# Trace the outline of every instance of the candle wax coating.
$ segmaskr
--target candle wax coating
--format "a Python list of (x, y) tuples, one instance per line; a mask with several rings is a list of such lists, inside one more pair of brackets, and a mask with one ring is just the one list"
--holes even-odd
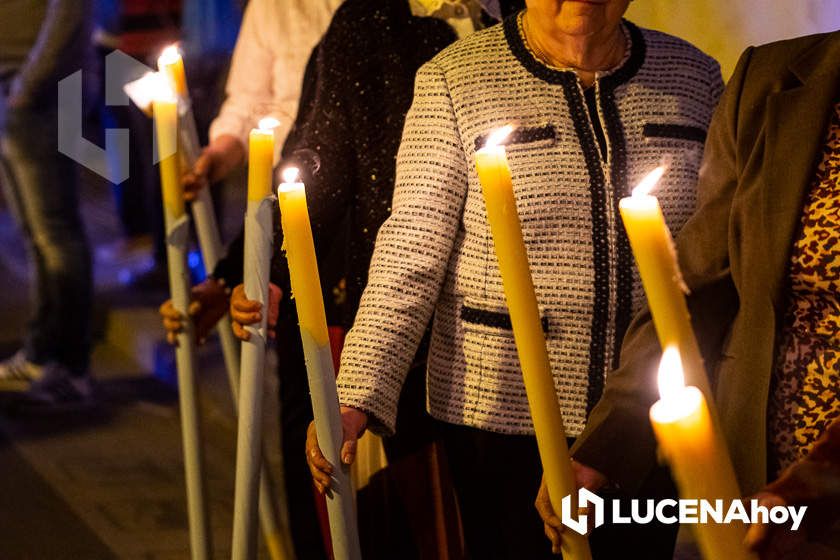
[(292, 290), (298, 312), (300, 327), (308, 332), (318, 345), (327, 345), (329, 341), (325, 311), (317, 262), (306, 200), (305, 189), (302, 183), (289, 184), (284, 182), (278, 191), (278, 195), (284, 239), (284, 248), (287, 256)]
[(686, 368), (687, 382), (698, 387), (707, 395), (711, 396), (708, 379), (692, 326), (674, 244), (657, 198), (651, 195), (636, 195), (620, 199), (619, 209), (638, 268), (661, 347), (677, 346)]
[[(573, 507), (577, 508), (577, 490), (572, 468), (560, 406), (558, 401), (534, 288), (515, 200), (511, 175), (503, 145), (483, 148), (476, 153), (476, 169), (481, 184), (503, 285), (540, 454), (551, 503), (558, 516), (561, 509), (561, 498), (571, 494)], [(590, 559), (591, 555), (586, 537), (569, 530), (564, 533), (563, 557), (572, 560)]]
[[(737, 481), (729, 459), (726, 444), (715, 429), (708, 403), (699, 388), (689, 386), (667, 401), (663, 400), (657, 401), (650, 409), (650, 419), (662, 455), (669, 464), (682, 499), (724, 500), (724, 514), (732, 500), (741, 498)], [(712, 522), (693, 526), (704, 558), (734, 560), (754, 558), (742, 544), (747, 531), (742, 523), (720, 524)]]
[(159, 154), (171, 154), (162, 158), (160, 162), (161, 185), (162, 189), (164, 206), (167, 216), (171, 220), (176, 220), (185, 214), (185, 208), (178, 160), (177, 143), (178, 112), (176, 100), (156, 100), (153, 104), (154, 122)]
[(272, 175), (275, 140), (273, 131), (269, 130), (253, 129), (249, 136), (248, 191), (248, 200), (258, 202), (271, 194), (272, 190)]

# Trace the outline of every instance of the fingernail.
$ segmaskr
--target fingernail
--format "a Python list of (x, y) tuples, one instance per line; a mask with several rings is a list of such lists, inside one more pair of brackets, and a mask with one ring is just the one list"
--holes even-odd
[(342, 457), (342, 461), (346, 464), (350, 464), (351, 462), (351, 455), (348, 453), (347, 453)]

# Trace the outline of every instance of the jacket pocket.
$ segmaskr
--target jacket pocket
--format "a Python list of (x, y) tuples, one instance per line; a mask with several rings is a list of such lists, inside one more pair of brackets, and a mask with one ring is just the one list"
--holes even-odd
[[(515, 128), (507, 138), (502, 143), (502, 145), (509, 146), (524, 144), (538, 144), (541, 146), (552, 146), (557, 140), (557, 131), (554, 125), (548, 124), (547, 125), (536, 127), (523, 127)], [(475, 140), (475, 147), (476, 151), (484, 147), (490, 134), (484, 134), (479, 136)]]
[(688, 125), (655, 123), (646, 123), (643, 128), (643, 136), (647, 139), (659, 138), (664, 139), (687, 140), (704, 143), (706, 139), (707, 131), (701, 127)]
[[(460, 314), (461, 318), (465, 323), (493, 328), (512, 332), (512, 325), (510, 315), (506, 313), (485, 310), (463, 305)], [(547, 317), (541, 317), (541, 321), (543, 332), (547, 335), (549, 331), (549, 322)]]

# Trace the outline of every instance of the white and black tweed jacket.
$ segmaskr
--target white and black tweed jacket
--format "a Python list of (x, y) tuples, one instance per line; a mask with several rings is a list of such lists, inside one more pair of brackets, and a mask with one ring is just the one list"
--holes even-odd
[(695, 188), (706, 130), (723, 87), (718, 64), (691, 45), (675, 37), (623, 23), (632, 43), (629, 56), (618, 69), (597, 79), (594, 92), (607, 152), (603, 157), (583, 91), (573, 72), (549, 68), (537, 61), (523, 43), (518, 16), (473, 35), (445, 49), (417, 72), (414, 102), (408, 114), (399, 151), (392, 214), (379, 231), (368, 280), (354, 324), (346, 339), (338, 378), (340, 402), (369, 412), (373, 430), (392, 433), (401, 386), (423, 333), (434, 315), (428, 367), (428, 407), (433, 416), (443, 421), (509, 434), (534, 433), (473, 155), (491, 130), (512, 122), (517, 128), (506, 144), (532, 275), (540, 304), (557, 392), (569, 435), (578, 435), (601, 392), (606, 374), (616, 366), (623, 334), (644, 296), (617, 209), (618, 202), (642, 176), (665, 160), (670, 167), (657, 192), (670, 228), (676, 233), (695, 209)]

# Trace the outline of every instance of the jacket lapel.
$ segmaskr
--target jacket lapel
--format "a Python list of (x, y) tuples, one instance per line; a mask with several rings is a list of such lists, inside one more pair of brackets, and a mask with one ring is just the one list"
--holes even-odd
[(781, 313), (785, 304), (784, 297), (791, 246), (797, 233), (808, 189), (825, 142), (828, 122), (834, 104), (838, 99), (840, 78), (840, 33), (833, 33), (814, 47), (808, 50), (790, 66), (792, 86), (768, 97), (766, 110), (767, 138), (765, 157), (766, 183), (764, 191), (763, 228), (766, 240), (770, 294), (777, 313)]

